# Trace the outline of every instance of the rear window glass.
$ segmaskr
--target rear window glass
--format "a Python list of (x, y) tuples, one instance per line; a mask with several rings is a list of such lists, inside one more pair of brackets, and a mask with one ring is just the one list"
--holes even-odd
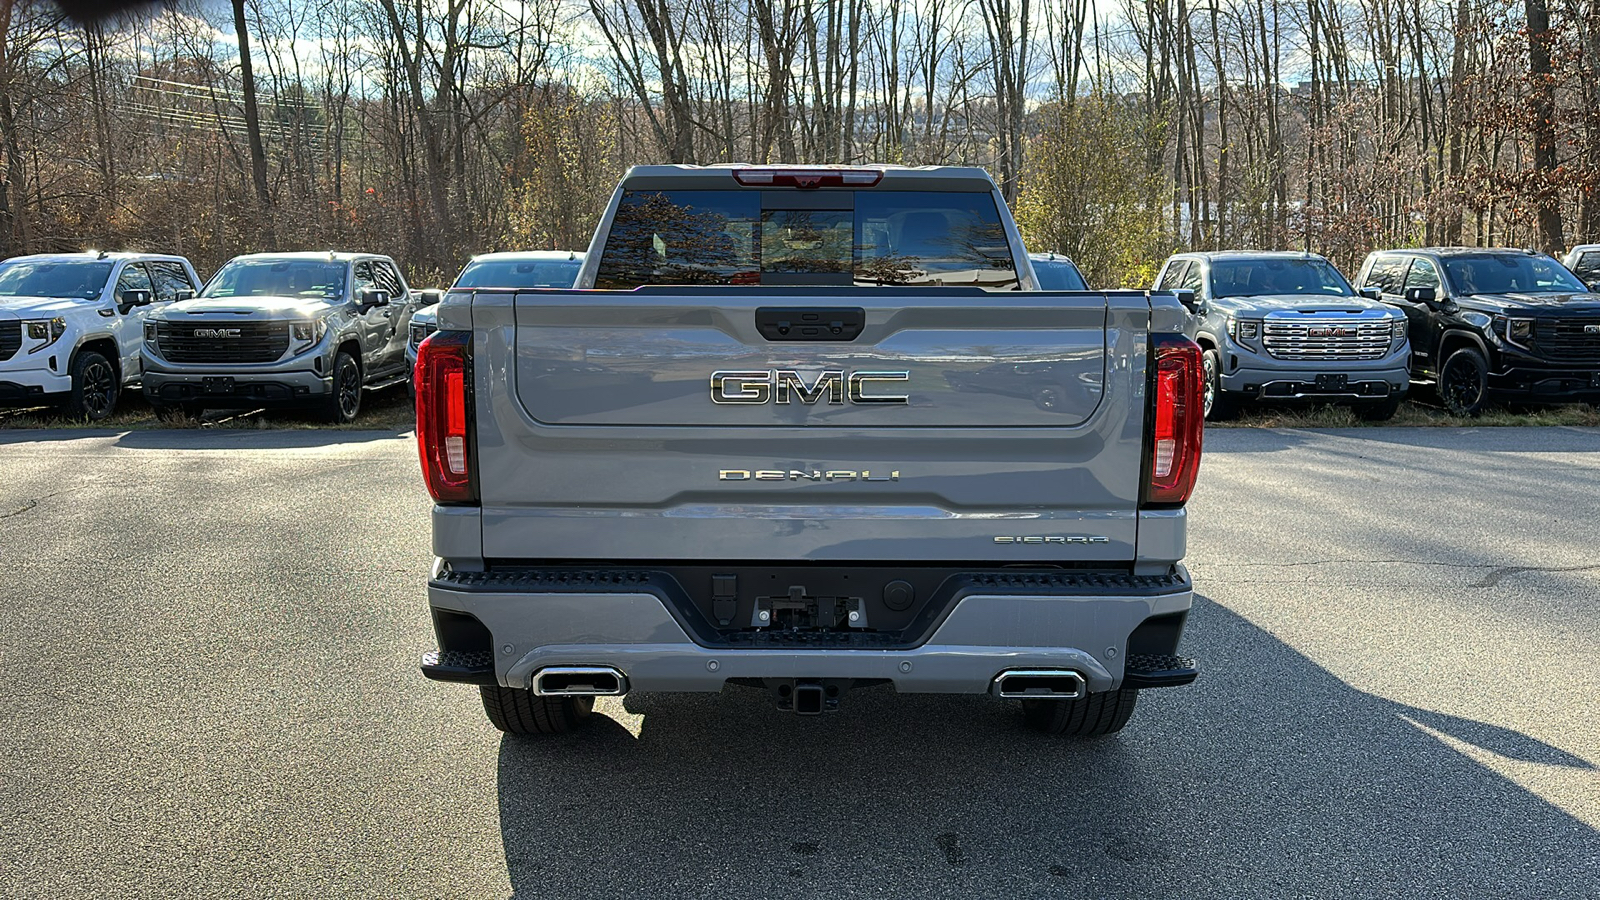
[(459, 289), (500, 288), (571, 288), (581, 267), (581, 260), (529, 260), (495, 259), (470, 262), (461, 272), (453, 287)]
[[(708, 191), (636, 191), (623, 194), (597, 268), (596, 287), (622, 290), (647, 284), (934, 285), (1016, 289), (1017, 278), (1008, 241), (992, 196), (986, 193), (866, 191), (833, 193), (842, 209), (801, 209), (763, 208), (761, 190), (712, 190)], [(807, 205), (816, 205), (818, 195), (809, 195)]]
[(1053, 291), (1086, 291), (1087, 287), (1076, 267), (1061, 260), (1049, 261), (1034, 260), (1033, 266), (1042, 290)]

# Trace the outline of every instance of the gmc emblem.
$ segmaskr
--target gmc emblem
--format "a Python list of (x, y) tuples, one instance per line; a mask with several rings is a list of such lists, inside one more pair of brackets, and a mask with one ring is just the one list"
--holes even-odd
[(241, 336), (241, 329), (237, 328), (195, 328), (192, 333), (194, 338), (236, 338)]
[(1594, 325), (1585, 325), (1582, 331), (1586, 334), (1593, 334), (1600, 335), (1600, 324)]
[(710, 375), (711, 400), (720, 405), (757, 405), (769, 403), (784, 405), (793, 403), (816, 404), (826, 401), (827, 405), (860, 404), (905, 404), (909, 398), (902, 394), (881, 393), (873, 385), (885, 382), (909, 382), (909, 371), (862, 371), (847, 373), (842, 370), (822, 371), (811, 384), (796, 370), (719, 370)]

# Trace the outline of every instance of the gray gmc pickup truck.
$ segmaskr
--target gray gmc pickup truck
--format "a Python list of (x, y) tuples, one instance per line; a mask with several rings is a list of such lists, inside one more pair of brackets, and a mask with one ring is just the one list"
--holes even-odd
[[(491, 723), (516, 735), (566, 732), (590, 715), (596, 697), (638, 692), (716, 692), (731, 684), (768, 690), (779, 708), (809, 715), (834, 709), (851, 687), (886, 684), (901, 692), (985, 694), (1019, 701), (1025, 722), (1047, 733), (1097, 737), (1123, 728), (1142, 689), (1190, 683), (1198, 672), (1178, 651), (1193, 594), (1184, 559), (1187, 502), (1200, 463), (1203, 392), (1201, 352), (1183, 333), (1188, 313), (1170, 293), (1041, 291), (1004, 201), (982, 169), (650, 166), (631, 169), (612, 198), (573, 289), (451, 291), (439, 308), (439, 329), (421, 345), (416, 369), (419, 454), (433, 507), (434, 568), (428, 588), (437, 646), (422, 657), (428, 678), (478, 685)], [(1056, 386), (1051, 403), (1036, 402), (1041, 380)]]

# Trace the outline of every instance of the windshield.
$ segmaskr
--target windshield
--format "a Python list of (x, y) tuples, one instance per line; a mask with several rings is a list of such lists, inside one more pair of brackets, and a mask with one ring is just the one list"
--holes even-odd
[(1256, 259), (1225, 259), (1213, 261), (1211, 265), (1212, 296), (1217, 297), (1242, 297), (1285, 294), (1300, 295), (1306, 294), (1340, 296), (1353, 296), (1354, 292), (1342, 275), (1327, 261), (1315, 258), (1260, 258)]
[(222, 298), (254, 296), (305, 297), (333, 300), (341, 299), (344, 295), (346, 264), (342, 262), (317, 260), (237, 260), (227, 264), (214, 275), (200, 295), (207, 298)]
[(1078, 291), (1087, 290), (1086, 284), (1075, 266), (1062, 260), (1034, 260), (1033, 265), (1042, 290), (1053, 291)]
[(505, 288), (572, 288), (582, 263), (581, 259), (559, 260), (540, 259), (528, 260), (504, 259), (470, 261), (460, 274), (454, 285), (454, 289)]
[(1533, 293), (1555, 293), (1587, 292), (1585, 285), (1566, 268), (1548, 256), (1507, 253), (1447, 257), (1443, 262), (1450, 283), (1458, 294)]
[(94, 299), (103, 291), (112, 269), (112, 263), (99, 261), (69, 262), (39, 262), (17, 261), (0, 265), (0, 296), (17, 296)]
[(975, 286), (987, 289), (1016, 289), (1017, 279), (1009, 243), (991, 194), (974, 192), (843, 191), (812, 193), (735, 190), (682, 190), (625, 192), (615, 214), (598, 266), (596, 287), (623, 290), (647, 284), (843, 285), (870, 286), (903, 285)]

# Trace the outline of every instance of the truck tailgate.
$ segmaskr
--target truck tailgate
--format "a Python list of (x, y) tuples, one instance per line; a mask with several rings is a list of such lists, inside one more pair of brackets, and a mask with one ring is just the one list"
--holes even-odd
[[(741, 559), (1112, 561), (1133, 559), (1141, 466), (1149, 301), (1137, 293), (993, 293), (956, 289), (678, 288), (479, 294), (472, 299), (479, 442), (485, 448), (479, 475), (486, 557), (505, 559)], [(806, 339), (809, 326), (826, 330), (825, 340)]]

